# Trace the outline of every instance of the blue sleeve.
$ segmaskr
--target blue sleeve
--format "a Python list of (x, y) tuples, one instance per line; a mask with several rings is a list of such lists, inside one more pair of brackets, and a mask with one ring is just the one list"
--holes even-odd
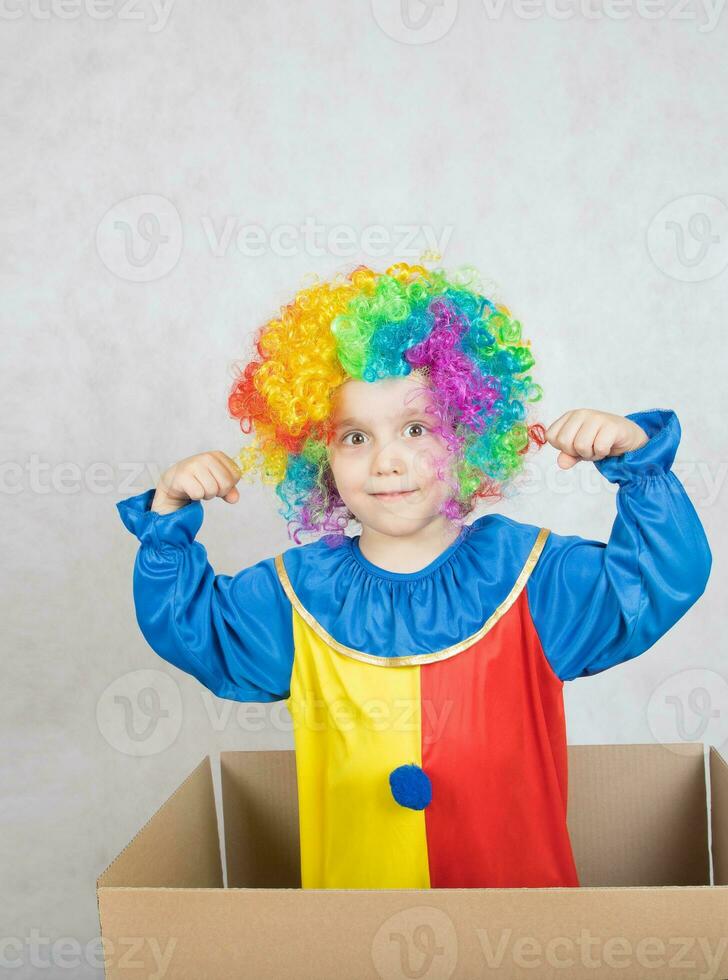
[(140, 540), (133, 573), (133, 593), (137, 622), (146, 640), (160, 657), (193, 676), (219, 697), (240, 701), (271, 702), (289, 697), (293, 655), (292, 610), (277, 574), (273, 558), (265, 559), (233, 576), (215, 574), (208, 561), (204, 546), (194, 540), (203, 520), (203, 503), (194, 500), (173, 513), (162, 515), (149, 510), (156, 490), (152, 489), (116, 503), (124, 526)]
[(526, 586), (531, 615), (545, 655), (557, 676), (564, 681), (594, 674), (634, 658), (647, 650), (680, 619), (704, 592), (711, 570), (712, 556), (705, 532), (685, 489), (671, 469), (681, 434), (679, 420), (672, 410), (657, 409), (626, 415), (644, 429), (650, 441), (636, 450), (593, 462), (603, 476), (619, 486), (616, 497), (617, 514), (607, 544), (573, 535), (550, 534)]

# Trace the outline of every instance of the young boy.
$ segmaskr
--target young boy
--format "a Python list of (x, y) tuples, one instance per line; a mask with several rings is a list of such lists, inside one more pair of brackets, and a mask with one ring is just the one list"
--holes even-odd
[[(381, 275), (350, 276), (353, 287), (302, 294), (257, 336), (260, 360), (248, 366), (231, 394), (231, 413), (254, 422), (266, 473), (303, 527), (333, 532), (244, 569), (235, 576), (215, 575), (196, 536), (203, 519), (201, 499), (239, 500), (237, 484), (251, 455), (233, 460), (220, 451), (191, 456), (167, 470), (156, 488), (117, 504), (125, 525), (141, 541), (134, 572), (134, 595), (139, 626), (154, 651), (220, 696), (248, 702), (285, 700), (295, 724), (302, 887), (377, 888), (576, 886), (578, 880), (566, 824), (567, 752), (562, 690), (564, 681), (593, 674), (640, 655), (671, 627), (705, 591), (712, 553), (685, 489), (670, 470), (681, 434), (675, 412), (659, 408), (623, 417), (586, 408), (565, 413), (544, 432), (523, 426), (522, 400), (535, 400), (520, 336), (505, 308), (417, 267), (397, 266)], [(590, 459), (606, 479), (619, 484), (616, 521), (607, 544), (526, 524), (492, 513), (458, 525), (476, 501), (515, 474), (531, 439), (558, 448), (561, 467)], [(341, 512), (362, 525), (359, 536), (339, 534)]]

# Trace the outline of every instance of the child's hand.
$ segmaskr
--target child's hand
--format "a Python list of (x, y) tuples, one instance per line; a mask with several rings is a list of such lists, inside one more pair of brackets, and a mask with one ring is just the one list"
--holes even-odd
[(633, 421), (619, 415), (588, 409), (570, 410), (553, 422), (546, 432), (546, 440), (553, 446), (561, 451), (557, 459), (558, 466), (566, 470), (581, 460), (600, 460), (608, 456), (618, 455), (639, 448), (648, 442), (649, 438), (643, 429)]
[(186, 458), (176, 463), (162, 474), (150, 509), (161, 514), (167, 514), (175, 511), (186, 505), (191, 500), (209, 500), (219, 496), (230, 503), (236, 503), (240, 497), (236, 485), (242, 475), (236, 463), (222, 451), (210, 451)]

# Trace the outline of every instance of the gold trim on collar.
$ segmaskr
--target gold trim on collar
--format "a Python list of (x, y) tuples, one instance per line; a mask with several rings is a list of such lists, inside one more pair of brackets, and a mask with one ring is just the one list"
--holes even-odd
[(394, 656), (390, 657), (370, 654), (345, 646), (334, 639), (304, 607), (294, 590), (283, 561), (282, 553), (276, 556), (274, 562), (282, 586), (292, 605), (300, 616), (324, 642), (338, 652), (346, 656), (363, 662), (380, 666), (407, 666), (432, 662), (446, 659), (461, 652), (483, 637), (511, 607), (523, 589), (541, 553), (550, 532), (550, 528), (541, 528), (532, 547), (524, 565), (508, 595), (485, 622), (481, 628), (463, 641), (436, 652), (399, 657)]

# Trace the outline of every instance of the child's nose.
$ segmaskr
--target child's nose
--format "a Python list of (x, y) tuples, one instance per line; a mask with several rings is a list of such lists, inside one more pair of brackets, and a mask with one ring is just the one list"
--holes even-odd
[(377, 475), (403, 475), (406, 471), (406, 466), (404, 461), (400, 456), (386, 450), (382, 450), (375, 460), (374, 470)]

